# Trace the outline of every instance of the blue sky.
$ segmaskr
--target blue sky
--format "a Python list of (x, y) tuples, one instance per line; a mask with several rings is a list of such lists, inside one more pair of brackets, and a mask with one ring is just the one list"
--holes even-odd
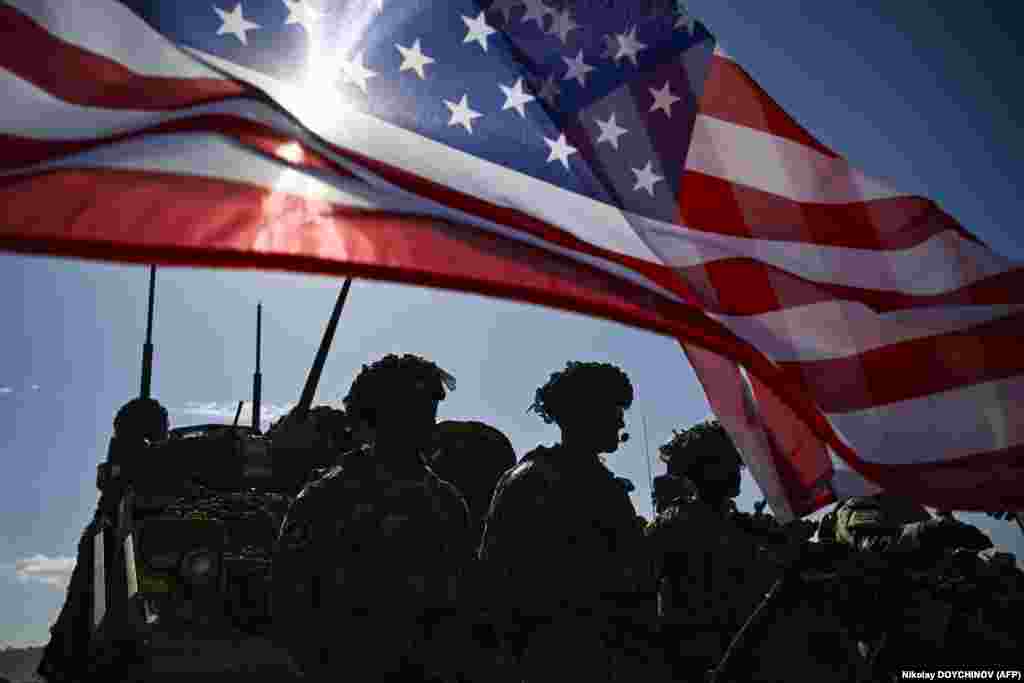
[[(870, 174), (888, 178), (898, 187), (930, 197), (1001, 254), (1024, 260), (1016, 185), (1024, 174), (1024, 136), (1020, 136), (1022, 101), (1016, 75), (1024, 63), (1011, 35), (1011, 4), (983, 7), (970, 3), (887, 3), (753, 2), (694, 0), (688, 5), (760, 84), (816, 136)], [(138, 391), (147, 273), (143, 267), (0, 254), (0, 287), (5, 324), (0, 361), (0, 539), (0, 644), (42, 643), (61, 603), (78, 536), (96, 504), (95, 466), (104, 458), (114, 412)], [(389, 352), (416, 352), (432, 358), (458, 378), (458, 388), (441, 407), (441, 418), (481, 418), (506, 432), (520, 455), (537, 444), (556, 441), (557, 431), (526, 411), (536, 387), (569, 359), (612, 361), (630, 373), (638, 396), (626, 422), (634, 438), (608, 461), (615, 471), (636, 481), (635, 505), (650, 514), (641, 416), (647, 417), (652, 457), (674, 428), (686, 427), (710, 414), (701, 389), (674, 341), (611, 323), (529, 306), (433, 290), (358, 281), (353, 287), (320, 388), (320, 401), (342, 396), (361, 364)], [(277, 273), (164, 269), (158, 275), (153, 395), (168, 407), (174, 425), (231, 419), (237, 401), (250, 395), (256, 301), (264, 301), (264, 404), (277, 408), (296, 400), (341, 281)], [(967, 515), (1011, 551), (1024, 556), (1024, 537), (1016, 527), (981, 516)], [(740, 506), (748, 510), (761, 495), (746, 476)]]

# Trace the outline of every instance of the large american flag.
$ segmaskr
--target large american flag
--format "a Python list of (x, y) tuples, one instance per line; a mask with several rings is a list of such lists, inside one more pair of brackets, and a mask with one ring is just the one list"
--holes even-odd
[(839, 497), (884, 489), (949, 509), (1024, 508), (1024, 355), (1019, 350), (1024, 270), (989, 249), (932, 203), (862, 174), (807, 133), (766, 94), (682, 5), (669, 0), (623, 1), (324, 0), (8, 0), (0, 4), (0, 76), (4, 97), (0, 112), (0, 248), (128, 261), (276, 268), (353, 275), (465, 290), (576, 310), (675, 336), (696, 369), (714, 411), (732, 433), (777, 515), (802, 515)]

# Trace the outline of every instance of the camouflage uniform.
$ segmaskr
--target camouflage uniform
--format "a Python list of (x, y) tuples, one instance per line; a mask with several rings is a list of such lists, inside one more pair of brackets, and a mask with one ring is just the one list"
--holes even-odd
[(453, 635), (437, 633), (438, 618), (451, 614), (456, 608), (458, 575), (472, 553), (466, 505), (457, 491), (420, 462), (396, 467), (366, 452), (346, 456), (344, 466), (337, 466), (305, 488), (293, 503), (283, 524), (275, 559), (275, 620), (295, 657), (310, 674), (328, 676), (348, 675), (357, 680), (376, 680), (389, 675), (426, 679), (438, 673), (447, 654), (441, 641)]
[[(679, 482), (672, 486), (663, 485), (662, 510), (648, 530), (648, 541), (653, 560), (663, 640), (677, 679), (702, 679), (704, 672), (716, 667), (732, 641), (763, 600), (766, 593), (783, 574), (814, 529), (814, 525), (798, 521), (783, 527), (763, 513), (752, 515), (738, 512), (733, 499), (740, 493), (742, 458), (722, 426), (714, 419), (674, 434), (672, 440), (658, 449), (669, 471), (662, 481)], [(785, 625), (788, 633), (804, 631), (814, 621), (791, 595), (786, 596), (786, 610), (767, 615)], [(791, 656), (789, 675), (820, 674), (823, 667), (806, 666), (801, 660), (797, 669)], [(754, 653), (756, 642), (744, 645), (749, 661), (763, 659), (768, 652)], [(743, 676), (756, 677), (766, 666), (744, 668)], [(796, 641), (803, 644), (804, 635), (797, 635)], [(663, 500), (674, 493), (674, 501)]]
[(642, 533), (636, 522), (636, 512), (623, 487), (597, 457), (570, 455), (560, 447), (538, 447), (500, 480), (491, 505), (480, 557), (491, 568), (495, 595), (502, 596), (507, 638), (522, 655), (522, 678), (530, 681), (579, 679), (591, 681), (611, 680), (614, 656), (608, 647), (623, 633), (614, 623), (633, 620), (636, 615), (642, 578)]
[(516, 455), (511, 443), (505, 435), (495, 428), (481, 422), (448, 420), (439, 423), (435, 434), (434, 451), (430, 459), (430, 467), (443, 479), (453, 484), (464, 497), (469, 509), (474, 535), (474, 545), (478, 546), (482, 535), (484, 519), (498, 481), (504, 473), (516, 465)]
[(280, 439), (282, 432), (295, 427), (288, 423), (290, 415), (270, 427), (268, 434), (272, 442), (275, 478), (293, 495), (320, 472), (338, 463), (342, 454), (355, 450), (361, 445), (355, 437), (349, 420), (344, 411), (327, 406), (317, 406), (309, 411), (308, 419), (298, 434), (289, 434)]
[(1021, 606), (1020, 595), (1006, 590), (1013, 582), (1003, 563), (990, 563), (994, 553), (981, 551), (991, 547), (991, 541), (975, 527), (955, 520), (951, 516), (933, 518), (900, 526), (897, 532), (862, 544), (885, 558), (889, 568), (886, 578), (889, 585), (884, 637), (867, 649), (877, 675), (896, 677), (901, 669), (915, 662), (955, 662), (959, 665), (990, 665), (1018, 661), (1022, 643), (1012, 613)]
[(779, 574), (778, 568), (767, 557), (757, 540), (737, 523), (731, 509), (715, 508), (705, 502), (695, 500), (672, 505), (657, 517), (648, 532), (658, 585), (658, 609), (667, 646), (676, 662), (677, 676), (695, 676), (715, 666), (732, 638), (756, 607)]
[[(449, 420), (437, 423), (430, 466), (441, 478), (453, 484), (465, 498), (470, 513), (470, 524), (474, 555), (482, 537), (484, 521), (496, 486), (502, 475), (516, 464), (515, 452), (508, 438), (497, 429), (481, 422)], [(498, 638), (488, 599), (488, 581), (480, 562), (474, 557), (468, 566), (460, 586), (460, 601), (463, 606), (468, 644), (461, 655), (467, 674), (472, 680), (495, 681), (508, 670)]]

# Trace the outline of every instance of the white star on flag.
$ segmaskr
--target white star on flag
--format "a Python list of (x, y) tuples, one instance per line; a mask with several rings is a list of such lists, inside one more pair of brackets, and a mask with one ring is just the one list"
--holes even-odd
[(658, 90), (649, 87), (650, 91), (655, 100), (649, 111), (653, 112), (660, 109), (664, 111), (669, 118), (671, 118), (671, 105), (680, 100), (680, 98), (671, 94), (669, 88), (670, 84), (667, 80), (662, 89)]
[(550, 152), (546, 162), (557, 160), (561, 161), (564, 167), (568, 170), (568, 156), (577, 152), (576, 148), (568, 145), (564, 133), (562, 133), (557, 140), (552, 140), (544, 136), (544, 141), (549, 146)]
[(544, 19), (549, 15), (554, 14), (554, 10), (547, 6), (543, 0), (524, 0), (525, 9), (525, 13), (522, 18), (522, 22), (535, 21), (540, 29), (544, 31)]
[(285, 21), (285, 25), (298, 24), (302, 26), (308, 33), (312, 34), (314, 26), (318, 20), (322, 17), (322, 13), (307, 3), (306, 0), (282, 0), (288, 9), (289, 14)]
[(468, 95), (464, 94), (461, 100), (458, 104), (445, 100), (443, 101), (451, 112), (451, 118), (448, 125), (462, 125), (472, 135), (472, 120), (482, 116), (482, 114), (471, 109), (468, 105)]
[(582, 88), (586, 86), (585, 79), (586, 74), (594, 70), (595, 67), (585, 64), (583, 58), (583, 52), (581, 48), (576, 57), (572, 59), (565, 57), (561, 57), (565, 61), (568, 67), (567, 73), (562, 80), (576, 79)]
[(243, 14), (242, 3), (238, 2), (234, 10), (230, 12), (225, 11), (216, 6), (212, 7), (220, 18), (222, 23), (217, 32), (217, 35), (231, 34), (237, 37), (242, 43), (247, 45), (247, 40), (246, 31), (261, 28), (261, 26), (244, 18)]
[(623, 58), (628, 57), (635, 67), (637, 64), (637, 56), (639, 52), (647, 47), (647, 45), (639, 41), (636, 37), (637, 26), (633, 26), (628, 32), (621, 34), (616, 34), (615, 37), (618, 43), (618, 48), (614, 58), (617, 61)]
[(570, 15), (570, 11), (567, 9), (559, 13), (553, 13), (553, 19), (551, 27), (545, 32), (549, 35), (558, 35), (562, 43), (566, 45), (569, 32), (579, 27), (572, 19)]
[(622, 135), (629, 131), (618, 126), (616, 122), (616, 115), (613, 111), (606, 122), (599, 119), (595, 118), (595, 122), (599, 127), (601, 132), (596, 144), (603, 142), (608, 142), (614, 149), (618, 150), (618, 138)]
[(420, 39), (416, 39), (410, 49), (398, 44), (394, 44), (401, 54), (403, 59), (399, 71), (414, 70), (421, 80), (425, 80), (424, 66), (435, 62), (434, 59), (424, 54), (421, 50), (420, 43)]
[(636, 176), (636, 184), (633, 189), (636, 191), (642, 189), (647, 190), (650, 196), (654, 196), (654, 183), (664, 180), (664, 177), (653, 173), (652, 166), (650, 159), (642, 169), (631, 169)]
[(476, 20), (463, 15), (462, 19), (469, 31), (463, 41), (465, 43), (476, 41), (483, 49), (486, 52), (488, 48), (486, 39), (490, 35), (496, 33), (496, 29), (492, 28), (486, 23), (485, 12), (481, 11)]
[(344, 82), (354, 84), (367, 94), (367, 80), (378, 73), (368, 69), (363, 64), (363, 52), (358, 52), (353, 60), (342, 60), (342, 79)]
[(523, 4), (522, 0), (495, 0), (488, 9), (487, 11), (492, 12), (496, 11), (502, 14), (507, 25), (511, 20), (511, 15), (514, 8)]
[(506, 97), (502, 110), (513, 108), (523, 117), (525, 118), (524, 104), (537, 99), (532, 95), (524, 92), (522, 86), (522, 78), (519, 78), (511, 88), (500, 83), (498, 87), (502, 90)]

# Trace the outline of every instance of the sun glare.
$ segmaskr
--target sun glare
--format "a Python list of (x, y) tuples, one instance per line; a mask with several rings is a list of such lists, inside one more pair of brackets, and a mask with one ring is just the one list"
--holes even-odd
[(365, 2), (358, 9), (350, 8), (343, 17), (344, 27), (339, 33), (329, 32), (320, 23), (307, 32), (307, 52), (304, 72), (299, 81), (303, 96), (306, 111), (314, 112), (352, 104), (351, 95), (344, 85), (358, 51), (357, 47), (377, 13), (375, 2)]
[(304, 158), (304, 152), (301, 146), (297, 142), (293, 141), (276, 148), (275, 153), (278, 157), (295, 164), (301, 163)]

